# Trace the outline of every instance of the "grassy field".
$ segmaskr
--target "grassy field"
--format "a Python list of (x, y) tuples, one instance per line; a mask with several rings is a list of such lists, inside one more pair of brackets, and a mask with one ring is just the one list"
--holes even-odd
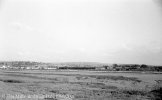
[(87, 71), (77, 71), (45, 70), (30, 70), (18, 71), (0, 70), (0, 100), (162, 100), (161, 93), (162, 95), (162, 74), (144, 73), (127, 73), (121, 72), (115, 73), (117, 72)]

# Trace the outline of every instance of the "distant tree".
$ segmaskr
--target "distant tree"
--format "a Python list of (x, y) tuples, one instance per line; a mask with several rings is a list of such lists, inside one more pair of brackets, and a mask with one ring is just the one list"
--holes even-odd
[(106, 69), (108, 69), (109, 66), (102, 66)]
[(143, 64), (139, 67), (142, 68), (148, 68), (148, 66), (144, 64)]
[(115, 68), (119, 66), (117, 64), (113, 64), (113, 68)]

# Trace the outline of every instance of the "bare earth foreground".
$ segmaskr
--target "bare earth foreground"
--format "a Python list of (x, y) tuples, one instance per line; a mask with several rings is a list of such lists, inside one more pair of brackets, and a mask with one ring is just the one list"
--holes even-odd
[(0, 70), (0, 100), (161, 100), (162, 98), (161, 94), (162, 90), (162, 74), (144, 73), (139, 73), (113, 72), (90, 71), (74, 71), (46, 70), (30, 70), (18, 71)]

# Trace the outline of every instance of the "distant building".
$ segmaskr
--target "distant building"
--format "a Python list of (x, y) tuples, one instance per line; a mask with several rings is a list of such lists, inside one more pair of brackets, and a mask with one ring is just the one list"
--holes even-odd
[(56, 70), (58, 68), (54, 67), (50, 67), (46, 69), (52, 70)]
[(32, 66), (31, 69), (40, 69), (42, 67), (38, 66)]
[(4, 66), (0, 66), (0, 69), (6, 69), (11, 67), (9, 66), (2, 65)]
[(26, 69), (30, 69), (32, 68), (28, 66), (27, 68), (26, 66)]
[(105, 67), (96, 67), (95, 70), (105, 70)]

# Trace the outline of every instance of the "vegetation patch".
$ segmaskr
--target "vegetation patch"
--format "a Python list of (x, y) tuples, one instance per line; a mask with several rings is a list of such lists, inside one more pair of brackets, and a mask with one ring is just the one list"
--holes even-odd
[(155, 100), (162, 100), (162, 87), (159, 88), (151, 91), (148, 93), (153, 95), (150, 95), (152, 99), (153, 98)]
[(118, 87), (114, 86), (104, 86), (106, 87), (102, 87), (102, 89), (118, 89)]
[(57, 90), (52, 90), (48, 92), (55, 93), (59, 93), (59, 91)]
[(6, 79), (0, 79), (0, 81), (7, 83), (24, 83), (24, 81), (16, 80), (10, 79), (4, 80)]
[(88, 87), (95, 88), (108, 89), (119, 89), (115, 86), (112, 86), (106, 85), (103, 83), (92, 83), (87, 85), (90, 86)]
[(44, 98), (44, 100), (57, 100), (59, 99), (53, 98)]
[(106, 76), (100, 75), (98, 76), (90, 76), (90, 77), (98, 79), (102, 79), (113, 80), (117, 81), (118, 80), (131, 81), (141, 82), (142, 81), (134, 77), (130, 77), (118, 76)]
[(88, 77), (84, 76), (76, 76), (77, 81), (78, 80), (81, 80), (88, 79)]
[(124, 94), (133, 95), (139, 95), (143, 96), (147, 94), (148, 93), (144, 91), (134, 90), (126, 90), (122, 91)]

